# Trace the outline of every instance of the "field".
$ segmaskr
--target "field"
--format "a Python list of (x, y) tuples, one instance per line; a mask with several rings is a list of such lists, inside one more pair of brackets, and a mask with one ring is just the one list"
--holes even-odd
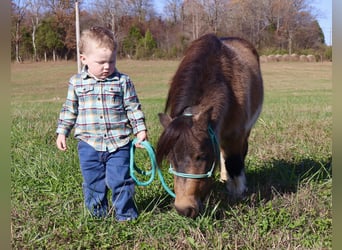
[[(11, 143), (11, 241), (13, 249), (332, 249), (332, 178), (331, 174), (332, 148), (332, 102), (331, 63), (263, 63), (262, 68), (265, 86), (265, 100), (262, 114), (251, 134), (249, 152), (246, 163), (247, 167), (248, 194), (243, 200), (233, 201), (228, 197), (221, 183), (217, 182), (202, 215), (195, 219), (180, 217), (173, 208), (173, 198), (166, 193), (157, 178), (149, 187), (136, 187), (136, 203), (140, 212), (138, 220), (126, 223), (119, 223), (112, 217), (101, 220), (91, 218), (84, 209), (82, 193), (82, 178), (79, 168), (75, 139), (68, 139), (69, 151), (62, 153), (55, 147), (55, 132), (58, 114), (66, 96), (67, 82), (76, 69), (76, 63), (68, 62), (12, 64)], [(147, 117), (150, 142), (155, 145), (161, 130), (157, 117), (157, 112), (162, 112), (169, 82), (178, 65), (178, 61), (140, 61), (118, 60), (118, 69), (130, 75), (135, 85)], [(141, 152), (137, 161), (138, 165), (147, 166), (150, 160)], [(165, 170), (167, 166), (161, 166), (167, 183), (172, 187), (172, 177)]]

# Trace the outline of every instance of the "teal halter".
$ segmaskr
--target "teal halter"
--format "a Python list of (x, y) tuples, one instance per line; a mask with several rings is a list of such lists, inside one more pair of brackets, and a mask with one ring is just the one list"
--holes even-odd
[[(211, 168), (207, 173), (203, 174), (191, 174), (179, 172), (175, 171), (171, 164), (170, 165), (169, 169), (169, 173), (180, 177), (187, 178), (195, 179), (210, 178), (213, 174), (215, 168), (216, 162), (217, 161), (214, 161)], [(213, 144), (214, 149), (217, 159), (219, 156), (219, 146), (217, 138), (215, 133), (209, 124), (208, 128), (208, 132), (211, 139), (212, 144)], [(187, 116), (190, 116), (190, 114), (187, 114)]]
[[(135, 148), (136, 150), (135, 144), (138, 141), (136, 137), (132, 142), (130, 150), (130, 175), (137, 185), (142, 186), (146, 186), (150, 184), (154, 180), (156, 171), (157, 171), (160, 180), (162, 185), (169, 195), (175, 198), (176, 196), (174, 192), (169, 188), (164, 179), (161, 171), (157, 164), (157, 163), (153, 147), (151, 145), (148, 141), (143, 141), (139, 143), (144, 146), (149, 156), (151, 163), (151, 169), (147, 171), (144, 171), (137, 167), (135, 163), (134, 156)], [(216, 163), (216, 161), (214, 161), (210, 170), (205, 174), (190, 174), (178, 172), (174, 170), (170, 163), (169, 173), (180, 177), (187, 178), (197, 179), (206, 178), (210, 178), (213, 174)], [(215, 133), (213, 129), (209, 125), (208, 132), (212, 142), (216, 156), (219, 159), (220, 154), (218, 141)], [(143, 181), (139, 181), (135, 174), (135, 171), (142, 175), (146, 176), (150, 175), (150, 179), (144, 182)], [(190, 116), (190, 113), (185, 115)]]

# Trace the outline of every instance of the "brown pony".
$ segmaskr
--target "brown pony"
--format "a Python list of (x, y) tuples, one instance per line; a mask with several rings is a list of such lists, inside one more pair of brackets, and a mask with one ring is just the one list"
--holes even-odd
[(175, 207), (179, 214), (194, 218), (199, 214), (203, 201), (209, 193), (213, 181), (211, 177), (213, 169), (221, 160), (221, 180), (227, 181), (227, 190), (236, 197), (242, 196), (246, 189), (245, 166), (244, 162), (248, 148), (248, 139), (250, 132), (262, 109), (263, 97), (263, 82), (261, 74), (258, 53), (250, 43), (240, 38), (219, 38), (212, 34), (207, 34), (192, 42), (172, 79), (165, 107), (165, 114), (159, 114), (159, 118), (164, 130), (159, 139), (156, 150), (157, 161), (159, 166), (165, 157), (170, 163), (170, 170), (174, 175)]

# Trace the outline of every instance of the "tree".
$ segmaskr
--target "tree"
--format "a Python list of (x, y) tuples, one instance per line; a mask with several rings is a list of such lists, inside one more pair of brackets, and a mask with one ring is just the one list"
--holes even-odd
[[(53, 25), (55, 29), (55, 33), (58, 34), (58, 39), (63, 43), (63, 47), (58, 46), (59, 50), (59, 56), (63, 56), (63, 55), (67, 58), (69, 52), (76, 50), (75, 15), (75, 0), (44, 0), (46, 3), (46, 16), (52, 20), (53, 20)], [(57, 55), (53, 55), (55, 61)], [(58, 51), (52, 50), (56, 53)]]
[(225, 10), (228, 3), (228, 1), (226, 0), (203, 0), (203, 5), (206, 16), (207, 22), (210, 28), (210, 30), (217, 34), (219, 30), (220, 22), (221, 24), (224, 20)]
[(28, 6), (30, 11), (29, 15), (31, 20), (32, 28), (32, 38), (33, 54), (34, 52), (33, 59), (35, 61), (37, 61), (37, 53), (36, 36), (36, 32), (40, 22), (41, 16), (41, 9), (43, 8), (44, 4), (43, 0), (27, 0)]
[(17, 62), (22, 62), (22, 59), (20, 55), (20, 50), (21, 32), (20, 34), (21, 28), (21, 24), (24, 19), (26, 12), (28, 4), (24, 1), (22, 0), (18, 0), (15, 2), (12, 1), (12, 22), (14, 23), (15, 27), (14, 35), (15, 47), (15, 57)]
[(149, 29), (145, 32), (145, 36), (140, 38), (139, 41), (139, 45), (137, 53), (137, 58), (148, 58), (152, 56), (153, 56), (154, 51), (156, 48), (156, 43)]
[(165, 6), (164, 7), (164, 13), (165, 13), (167, 18), (172, 22), (170, 23), (176, 24), (182, 21), (182, 13), (183, 1), (181, 0), (167, 0), (167, 2)]
[(201, 29), (203, 26), (202, 17), (204, 16), (203, 7), (200, 2), (199, 0), (185, 0), (184, 3), (184, 19), (185, 23), (188, 28), (188, 31), (191, 35), (191, 40), (194, 40), (198, 38), (201, 34)]
[(139, 22), (143, 22), (148, 20), (152, 18), (155, 14), (151, 0), (127, 0), (127, 7), (128, 13), (130, 16), (134, 16), (137, 17)]
[(100, 21), (101, 25), (109, 27), (114, 33), (118, 35), (120, 32), (121, 34), (121, 29), (120, 22), (121, 18), (127, 14), (127, 2), (125, 1), (113, 0), (105, 0), (101, 1), (98, 1), (94, 3), (93, 2), (90, 8), (92, 8), (91, 9), (98, 19)]
[[(163, 15), (156, 17), (151, 0), (78, 0), (80, 5), (80, 25), (82, 29), (95, 25), (101, 25), (111, 29), (115, 34), (119, 46), (117, 55), (128, 56), (135, 58), (164, 57), (174, 58), (181, 56), (184, 51), (191, 41), (206, 33), (212, 32), (220, 36), (239, 36), (252, 42), (259, 51), (269, 51), (279, 53), (297, 53), (324, 48), (324, 35), (317, 22), (314, 14), (309, 4), (311, 0), (167, 0)], [(69, 58), (75, 56), (76, 50), (75, 17), (74, 0), (12, 0), (12, 37), (11, 44), (12, 58), (17, 61), (21, 61), (23, 57), (35, 60), (59, 57)]]
[(278, 39), (281, 43), (287, 43), (287, 49), (289, 54), (292, 54), (293, 48), (294, 40), (297, 35), (299, 30), (303, 27), (307, 26), (310, 22), (307, 21), (307, 18), (303, 18), (308, 12), (308, 5), (306, 0), (278, 0), (273, 2), (273, 7), (275, 11), (274, 14), (274, 18), (276, 21), (276, 35)]
[(63, 48), (63, 42), (61, 34), (61, 30), (58, 27), (54, 18), (49, 18), (44, 20), (43, 20), (40, 27), (37, 32), (37, 44), (40, 49), (40, 50), (44, 55), (44, 60), (47, 61), (47, 58), (48, 54), (52, 54), (53, 61), (56, 61), (56, 54), (57, 50)]
[(139, 42), (142, 37), (142, 35), (138, 27), (134, 26), (132, 26), (127, 37), (124, 39), (123, 43), (123, 47), (124, 51), (127, 55), (129, 58), (134, 57), (137, 53), (138, 46)]
[(31, 33), (30, 26), (26, 25), (25, 26), (23, 25), (20, 32), (21, 36), (20, 43), (20, 47), (19, 52), (21, 60), (24, 61), (29, 58), (31, 59), (33, 54), (32, 38)]

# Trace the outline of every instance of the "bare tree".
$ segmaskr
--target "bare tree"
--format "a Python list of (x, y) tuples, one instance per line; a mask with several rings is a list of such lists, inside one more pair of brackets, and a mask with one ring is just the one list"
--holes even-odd
[(32, 27), (32, 43), (34, 55), (33, 56), (33, 60), (36, 61), (37, 61), (37, 52), (36, 37), (36, 33), (38, 26), (40, 22), (41, 16), (41, 9), (43, 8), (44, 2), (43, 0), (27, 0), (28, 5), (30, 12), (30, 16)]
[(13, 13), (12, 17), (15, 24), (15, 32), (14, 36), (15, 46), (15, 57), (17, 62), (22, 62), (21, 56), (20, 55), (20, 51), (19, 47), (20, 47), (21, 34), (20, 32), (21, 28), (21, 24), (24, 19), (27, 10), (28, 4), (28, 3), (23, 0), (16, 0), (14, 3), (12, 2)]
[(167, 18), (174, 24), (180, 22), (182, 19), (182, 10), (183, 0), (167, 0), (167, 2), (165, 6), (164, 7), (164, 13), (165, 13)]
[(273, 2), (273, 7), (275, 11), (274, 16), (276, 20), (276, 34), (280, 41), (286, 41), (287, 45), (288, 53), (292, 55), (293, 45), (293, 41), (296, 34), (301, 28), (307, 24), (304, 18), (302, 18), (304, 14), (309, 12), (308, 0), (277, 0)]
[(261, 38), (263, 37), (263, 32), (268, 26), (269, 28), (269, 23), (266, 16), (267, 11), (269, 8), (270, 0), (257, 0), (259, 1), (251, 0), (243, 0), (238, 2), (237, 7), (238, 10), (236, 15), (240, 15), (239, 20), (240, 24), (238, 26), (243, 37), (244, 37), (253, 43), (257, 47), (259, 47)]
[(204, 15), (204, 8), (200, 1), (201, 0), (185, 0), (184, 3), (184, 13), (185, 31), (189, 32), (191, 37), (191, 41), (196, 39), (201, 35), (201, 31), (203, 27), (203, 24), (202, 19)]
[(127, 1), (111, 0), (105, 0), (101, 1), (93, 1), (90, 5), (91, 10), (97, 17), (100, 22), (101, 25), (106, 26), (112, 29), (112, 31), (116, 33), (117, 35), (120, 31), (120, 26), (119, 22), (122, 16), (123, 16), (128, 13), (127, 12)]
[(210, 30), (217, 34), (218, 33), (220, 24), (223, 22), (224, 18), (225, 7), (226, 7), (229, 1), (230, 0), (202, 0), (202, 3), (204, 10), (206, 16), (205, 17), (207, 20), (208, 25), (210, 26)]
[(132, 16), (134, 16), (138, 17), (138, 21), (141, 22), (143, 22), (155, 15), (153, 7), (152, 0), (127, 0), (128, 13)]

